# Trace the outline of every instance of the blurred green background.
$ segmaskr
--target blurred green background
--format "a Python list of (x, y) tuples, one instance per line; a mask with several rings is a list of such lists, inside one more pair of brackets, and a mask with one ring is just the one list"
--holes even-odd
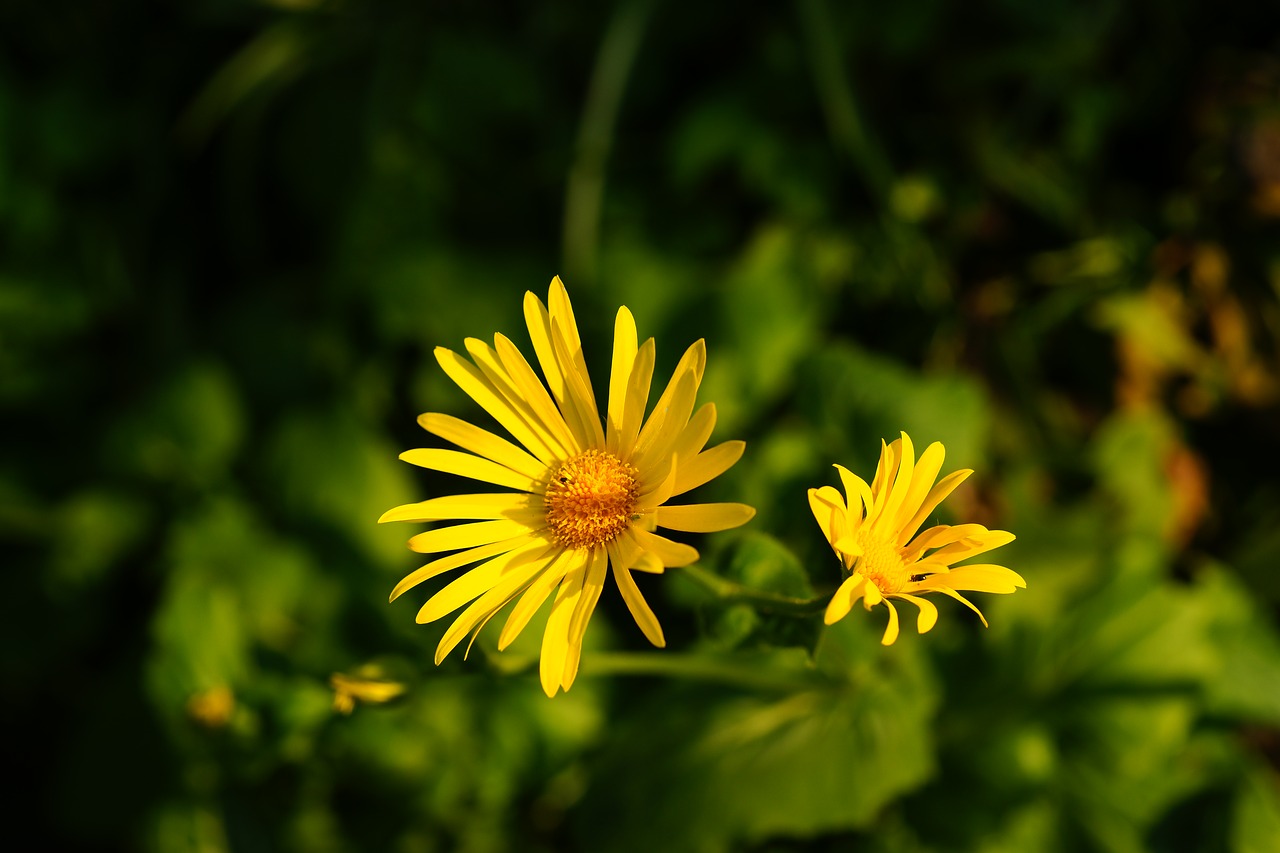
[[(178, 851), (1233, 851), (1280, 851), (1280, 104), (1279, 13), (1259, 3), (835, 3), (452, 3), (403, 0), (118, 0), (0, 5), (0, 527), (10, 582), (0, 602), (10, 821), (50, 849)], [(978, 596), (992, 628), (949, 601), (935, 632), (880, 648), (885, 612), (856, 612), (834, 628), (719, 601), (674, 570), (644, 586), (668, 633), (662, 676), (612, 588), (592, 624), (581, 677), (569, 695), (546, 700), (533, 667), (540, 628), (499, 657), (488, 630), (469, 659), (429, 665), (444, 624), (414, 625), (425, 587), (388, 606), (390, 587), (421, 561), (403, 547), (412, 527), (374, 524), (385, 508), (461, 487), (396, 461), (399, 450), (433, 443), (413, 422), (426, 409), (485, 420), (436, 368), (430, 350), (503, 331), (527, 349), (519, 298), (562, 274), (602, 388), (614, 310), (625, 303), (658, 344), (660, 375), (700, 336), (709, 344), (703, 399), (719, 405), (717, 439), (746, 438), (745, 459), (697, 497), (750, 501), (760, 513), (746, 529), (695, 539), (709, 571), (794, 596), (830, 593), (840, 573), (805, 503), (806, 488), (835, 482), (832, 461), (871, 473), (882, 437), (946, 442), (947, 466), (979, 471), (941, 512), (1018, 534), (997, 556), (1029, 581), (1016, 596)], [(403, 698), (335, 714), (329, 676), (372, 672), (407, 685)]]

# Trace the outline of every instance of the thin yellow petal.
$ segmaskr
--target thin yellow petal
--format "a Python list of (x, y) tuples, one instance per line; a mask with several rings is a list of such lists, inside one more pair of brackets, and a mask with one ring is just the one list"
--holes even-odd
[(565, 404), (576, 410), (583, 429), (588, 438), (587, 445), (597, 447), (603, 447), (605, 439), (590, 379), (581, 350), (575, 352), (571, 351), (559, 323), (553, 319), (552, 324), (552, 341), (564, 372), (568, 396)]
[(535, 456), (548, 465), (562, 454), (552, 450), (542, 436), (529, 425), (526, 414), (513, 407), (481, 370), (454, 352), (443, 347), (437, 347), (434, 354), (445, 372), (453, 381)]
[(567, 691), (572, 685), (578, 672), (584, 636), (587, 626), (600, 598), (608, 568), (608, 557), (605, 549), (596, 549), (592, 551), (585, 577), (582, 592), (577, 602), (570, 622), (568, 636), (569, 642), (562, 682), (563, 689)]
[[(902, 552), (902, 560), (909, 562), (916, 560), (928, 550), (941, 548), (959, 542), (981, 536), (990, 532), (985, 526), (974, 523), (955, 525), (938, 525), (925, 530), (908, 546)], [(936, 561), (945, 564), (952, 562), (943, 559)], [(936, 551), (929, 559), (935, 561)]]
[(636, 325), (631, 312), (624, 306), (619, 308), (615, 320), (614, 336), (607, 415), (606, 449), (615, 455), (619, 454), (620, 442), (626, 417), (627, 397), (632, 370), (638, 351), (638, 341)]
[(633, 454), (638, 435), (643, 423), (650, 390), (655, 359), (655, 344), (653, 338), (649, 338), (640, 347), (635, 357), (627, 387), (624, 409), (624, 415), (619, 427), (618, 444), (618, 457), (629, 461)]
[(559, 586), (544, 633), (540, 659), (540, 680), (547, 697), (554, 697), (561, 687), (569, 650), (569, 627), (576, 604), (582, 593), (586, 570), (585, 564), (573, 568), (566, 576)]
[(679, 495), (698, 487), (719, 476), (739, 461), (745, 449), (745, 442), (737, 440), (724, 442), (701, 453), (691, 459), (681, 456), (682, 463), (675, 485), (673, 495)]
[(884, 602), (888, 609), (889, 613), (889, 621), (881, 641), (882, 645), (888, 646), (893, 644), (896, 640), (899, 634), (899, 619), (897, 611), (891, 600), (885, 598)]
[(946, 476), (931, 489), (919, 508), (911, 519), (902, 529), (903, 533), (899, 534), (899, 545), (910, 538), (903, 539), (903, 534), (908, 530), (915, 531), (943, 500), (959, 485), (974, 472), (970, 469), (961, 469)]
[(894, 474), (897, 468), (896, 448), (901, 444), (899, 439), (887, 445), (881, 440), (881, 452), (877, 465), (877, 470), (871, 485), (872, 501), (866, 505), (869, 520), (876, 518), (887, 497), (888, 491), (892, 484)]
[(632, 463), (642, 470), (652, 466), (670, 454), (670, 450), (687, 425), (692, 411), (697, 391), (697, 384), (692, 367), (685, 367), (660, 399), (640, 433), (632, 457)]
[(977, 614), (985, 628), (990, 626), (981, 611), (974, 604), (954, 590), (949, 588), (940, 586), (932, 590), (946, 595), (959, 601)]
[(439, 413), (426, 413), (419, 416), (418, 423), (424, 430), (456, 445), (502, 465), (533, 480), (546, 476), (547, 465), (510, 442), (483, 429), (453, 416)]
[(452, 495), (439, 497), (416, 503), (399, 506), (389, 510), (380, 517), (379, 522), (408, 521), (422, 522), (446, 520), (479, 519), (523, 519), (538, 511), (542, 503), (542, 497), (522, 494), (491, 493), (486, 494)]
[(963, 540), (945, 546), (930, 554), (927, 558), (932, 562), (937, 562), (949, 565), (954, 563), (992, 550), (1014, 541), (1016, 537), (1011, 533), (1002, 530), (988, 531), (984, 529), (981, 533), (967, 537)]
[(945, 587), (950, 589), (1005, 594), (1013, 593), (1017, 588), (1026, 588), (1025, 580), (1017, 573), (1005, 567), (991, 564), (977, 564), (954, 567), (946, 574), (934, 575), (919, 582), (919, 589), (933, 589)]
[(918, 607), (920, 612), (917, 621), (917, 629), (919, 634), (924, 634), (931, 630), (936, 623), (938, 616), (937, 608), (933, 603), (922, 597), (899, 593), (897, 597), (910, 601)]
[(540, 575), (528, 586), (511, 612), (499, 636), (498, 649), (503, 650), (518, 637), (534, 614), (539, 610), (549, 594), (571, 569), (581, 562), (582, 552), (568, 549), (564, 549), (554, 556)]
[(445, 449), (417, 448), (402, 452), (398, 458), (416, 466), (529, 492), (537, 489), (537, 483), (534, 479), (487, 459), (467, 453)]
[(702, 452), (714, 429), (717, 417), (717, 411), (714, 403), (708, 402), (699, 407), (693, 414), (671, 449), (672, 453), (683, 459), (692, 459), (698, 454)]
[(711, 503), (680, 506), (662, 506), (657, 511), (657, 526), (669, 529), (690, 532), (706, 533), (732, 529), (747, 523), (756, 513), (752, 507), (739, 503)]
[(861, 524), (865, 516), (869, 514), (874, 502), (871, 487), (860, 477), (841, 465), (835, 464), (843, 485), (847, 499), (850, 533), (854, 532)]
[(507, 551), (519, 549), (535, 540), (535, 534), (527, 534), (506, 540), (496, 542), (443, 557), (427, 564), (409, 574), (396, 585), (389, 597), (392, 603), (406, 591), (423, 582), (450, 570), (486, 559)]
[(933, 486), (945, 458), (945, 450), (941, 442), (932, 442), (916, 462), (909, 489), (904, 497), (896, 517), (892, 520), (894, 529), (899, 530), (896, 544), (900, 546), (909, 541), (919, 527), (919, 522), (913, 528), (910, 524), (928, 493)]
[(824, 624), (831, 625), (848, 615), (854, 604), (863, 596), (866, 583), (865, 578), (859, 574), (854, 574), (845, 580), (836, 591), (826, 609), (824, 616)]
[(634, 619), (647, 639), (655, 646), (660, 648), (665, 647), (665, 639), (658, 620), (642, 595), (630, 572), (615, 565), (613, 569), (613, 575), (625, 602)]
[(680, 567), (695, 562), (699, 556), (697, 550), (692, 547), (643, 530), (633, 525), (625, 531), (624, 536), (633, 537), (643, 550), (653, 554), (667, 567)]
[(450, 613), (498, 585), (505, 579), (518, 573), (531, 562), (538, 563), (537, 569), (542, 571), (541, 558), (549, 549), (541, 543), (535, 543), (518, 550), (507, 552), (484, 563), (452, 581), (428, 600), (419, 611), (416, 618), (417, 623), (428, 623)]
[(637, 497), (635, 506), (640, 513), (650, 512), (667, 501), (672, 495), (677, 476), (678, 460), (674, 457), (665, 458), (663, 465), (646, 470), (642, 468), (639, 488), (646, 490)]
[(879, 517), (886, 530), (896, 533), (895, 521), (906, 494), (910, 489), (915, 461), (913, 444), (907, 433), (901, 431), (900, 438), (895, 442), (896, 448), (897, 468), (883, 505), (880, 510)]
[[(485, 342), (477, 338), (469, 337), (464, 340), (465, 347), (483, 376), (528, 429), (544, 444), (555, 457), (562, 458), (575, 452), (577, 444), (559, 411), (552, 404), (549, 409), (538, 404), (543, 402), (537, 396), (537, 390), (532, 386), (526, 386), (510, 374), (496, 351)], [(534, 376), (534, 384), (541, 390), (541, 383)]]
[(537, 556), (513, 568), (485, 593), (471, 603), (451, 625), (442, 638), (436, 649), (434, 660), (437, 666), (448, 655), (467, 634), (484, 625), (499, 610), (512, 599), (545, 568), (545, 561), (550, 549), (543, 549)]
[(500, 520), (461, 524), (430, 530), (413, 536), (407, 544), (410, 549), (419, 553), (436, 553), (476, 547), (490, 544), (533, 532), (531, 525), (505, 519)]
[(518, 348), (505, 335), (497, 334), (494, 343), (498, 357), (521, 397), (530, 407), (540, 423), (546, 426), (568, 451), (577, 452), (586, 447), (590, 436), (572, 428), (574, 423), (568, 422)]
[(566, 393), (565, 380), (559, 364), (556, 358), (551, 338), (551, 320), (546, 307), (534, 293), (526, 292), (523, 305), (525, 320), (539, 365), (553, 396), (564, 412)]

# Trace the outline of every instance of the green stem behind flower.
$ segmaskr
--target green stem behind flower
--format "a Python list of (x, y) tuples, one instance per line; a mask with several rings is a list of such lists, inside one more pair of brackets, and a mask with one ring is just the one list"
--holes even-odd
[(694, 564), (681, 568), (686, 576), (698, 583), (725, 603), (745, 603), (766, 611), (797, 616), (808, 616), (822, 612), (827, 606), (829, 595), (804, 599), (784, 596), (748, 587), (717, 575)]

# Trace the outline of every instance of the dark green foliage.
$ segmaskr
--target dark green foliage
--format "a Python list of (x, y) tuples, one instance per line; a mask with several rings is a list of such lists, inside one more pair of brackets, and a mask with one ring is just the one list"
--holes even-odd
[[(0, 601), (11, 813), (43, 850), (685, 850), (1052, 851), (1275, 851), (1280, 834), (1280, 478), (1280, 95), (1276, 13), (1268, 3), (793, 3), (466, 4), (386, 0), (239, 0), (177, 4), (118, 2), (0, 4), (0, 515), (9, 585)], [(717, 403), (716, 440), (746, 439), (746, 457), (695, 498), (749, 502), (759, 514), (744, 530), (695, 538), (705, 572), (802, 603), (831, 593), (841, 573), (805, 502), (807, 488), (838, 483), (833, 461), (870, 476), (882, 438), (946, 443), (946, 470), (977, 470), (937, 516), (1012, 530), (1019, 539), (991, 556), (1028, 579), (1025, 592), (978, 598), (992, 628), (947, 599), (934, 632), (917, 637), (909, 606), (898, 644), (883, 649), (884, 608), (823, 628), (819, 613), (714, 594), (679, 570), (638, 579), (665, 628), (668, 649), (650, 651), (610, 583), (587, 635), (580, 679), (569, 694), (547, 701), (535, 679), (542, 616), (503, 654), (491, 625), (469, 655), (430, 666), (443, 626), (413, 624), (436, 580), (387, 605), (394, 582), (421, 563), (402, 543), (420, 527), (374, 524), (385, 508), (469, 486), (398, 463), (400, 449), (438, 444), (413, 424), (428, 409), (490, 423), (437, 369), (431, 349), (501, 332), (527, 348), (519, 299), (560, 273), (570, 288), (598, 391), (606, 385), (613, 314), (624, 303), (656, 343), (662, 382), (690, 343), (706, 337), (709, 359), (700, 399)], [(368, 666), (408, 687), (401, 699), (335, 714), (328, 678)]]

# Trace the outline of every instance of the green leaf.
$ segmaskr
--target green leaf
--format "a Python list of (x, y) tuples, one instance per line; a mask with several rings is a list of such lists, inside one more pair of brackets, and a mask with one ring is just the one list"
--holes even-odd
[[(652, 696), (648, 708), (613, 733), (597, 776), (612, 782), (591, 788), (579, 812), (591, 849), (628, 850), (718, 850), (778, 835), (803, 837), (868, 827), (886, 804), (925, 781), (933, 771), (932, 739), (929, 728), (934, 699), (933, 679), (911, 650), (893, 650), (858, 658), (856, 682), (832, 652), (836, 648), (861, 655), (864, 642), (857, 629), (838, 625), (828, 629), (819, 661), (840, 681), (771, 698), (755, 696), (698, 695), (700, 688), (667, 690)], [(761, 667), (785, 666), (782, 657), (773, 664), (760, 660)], [(626, 808), (627, 803), (645, 803), (645, 809)]]

